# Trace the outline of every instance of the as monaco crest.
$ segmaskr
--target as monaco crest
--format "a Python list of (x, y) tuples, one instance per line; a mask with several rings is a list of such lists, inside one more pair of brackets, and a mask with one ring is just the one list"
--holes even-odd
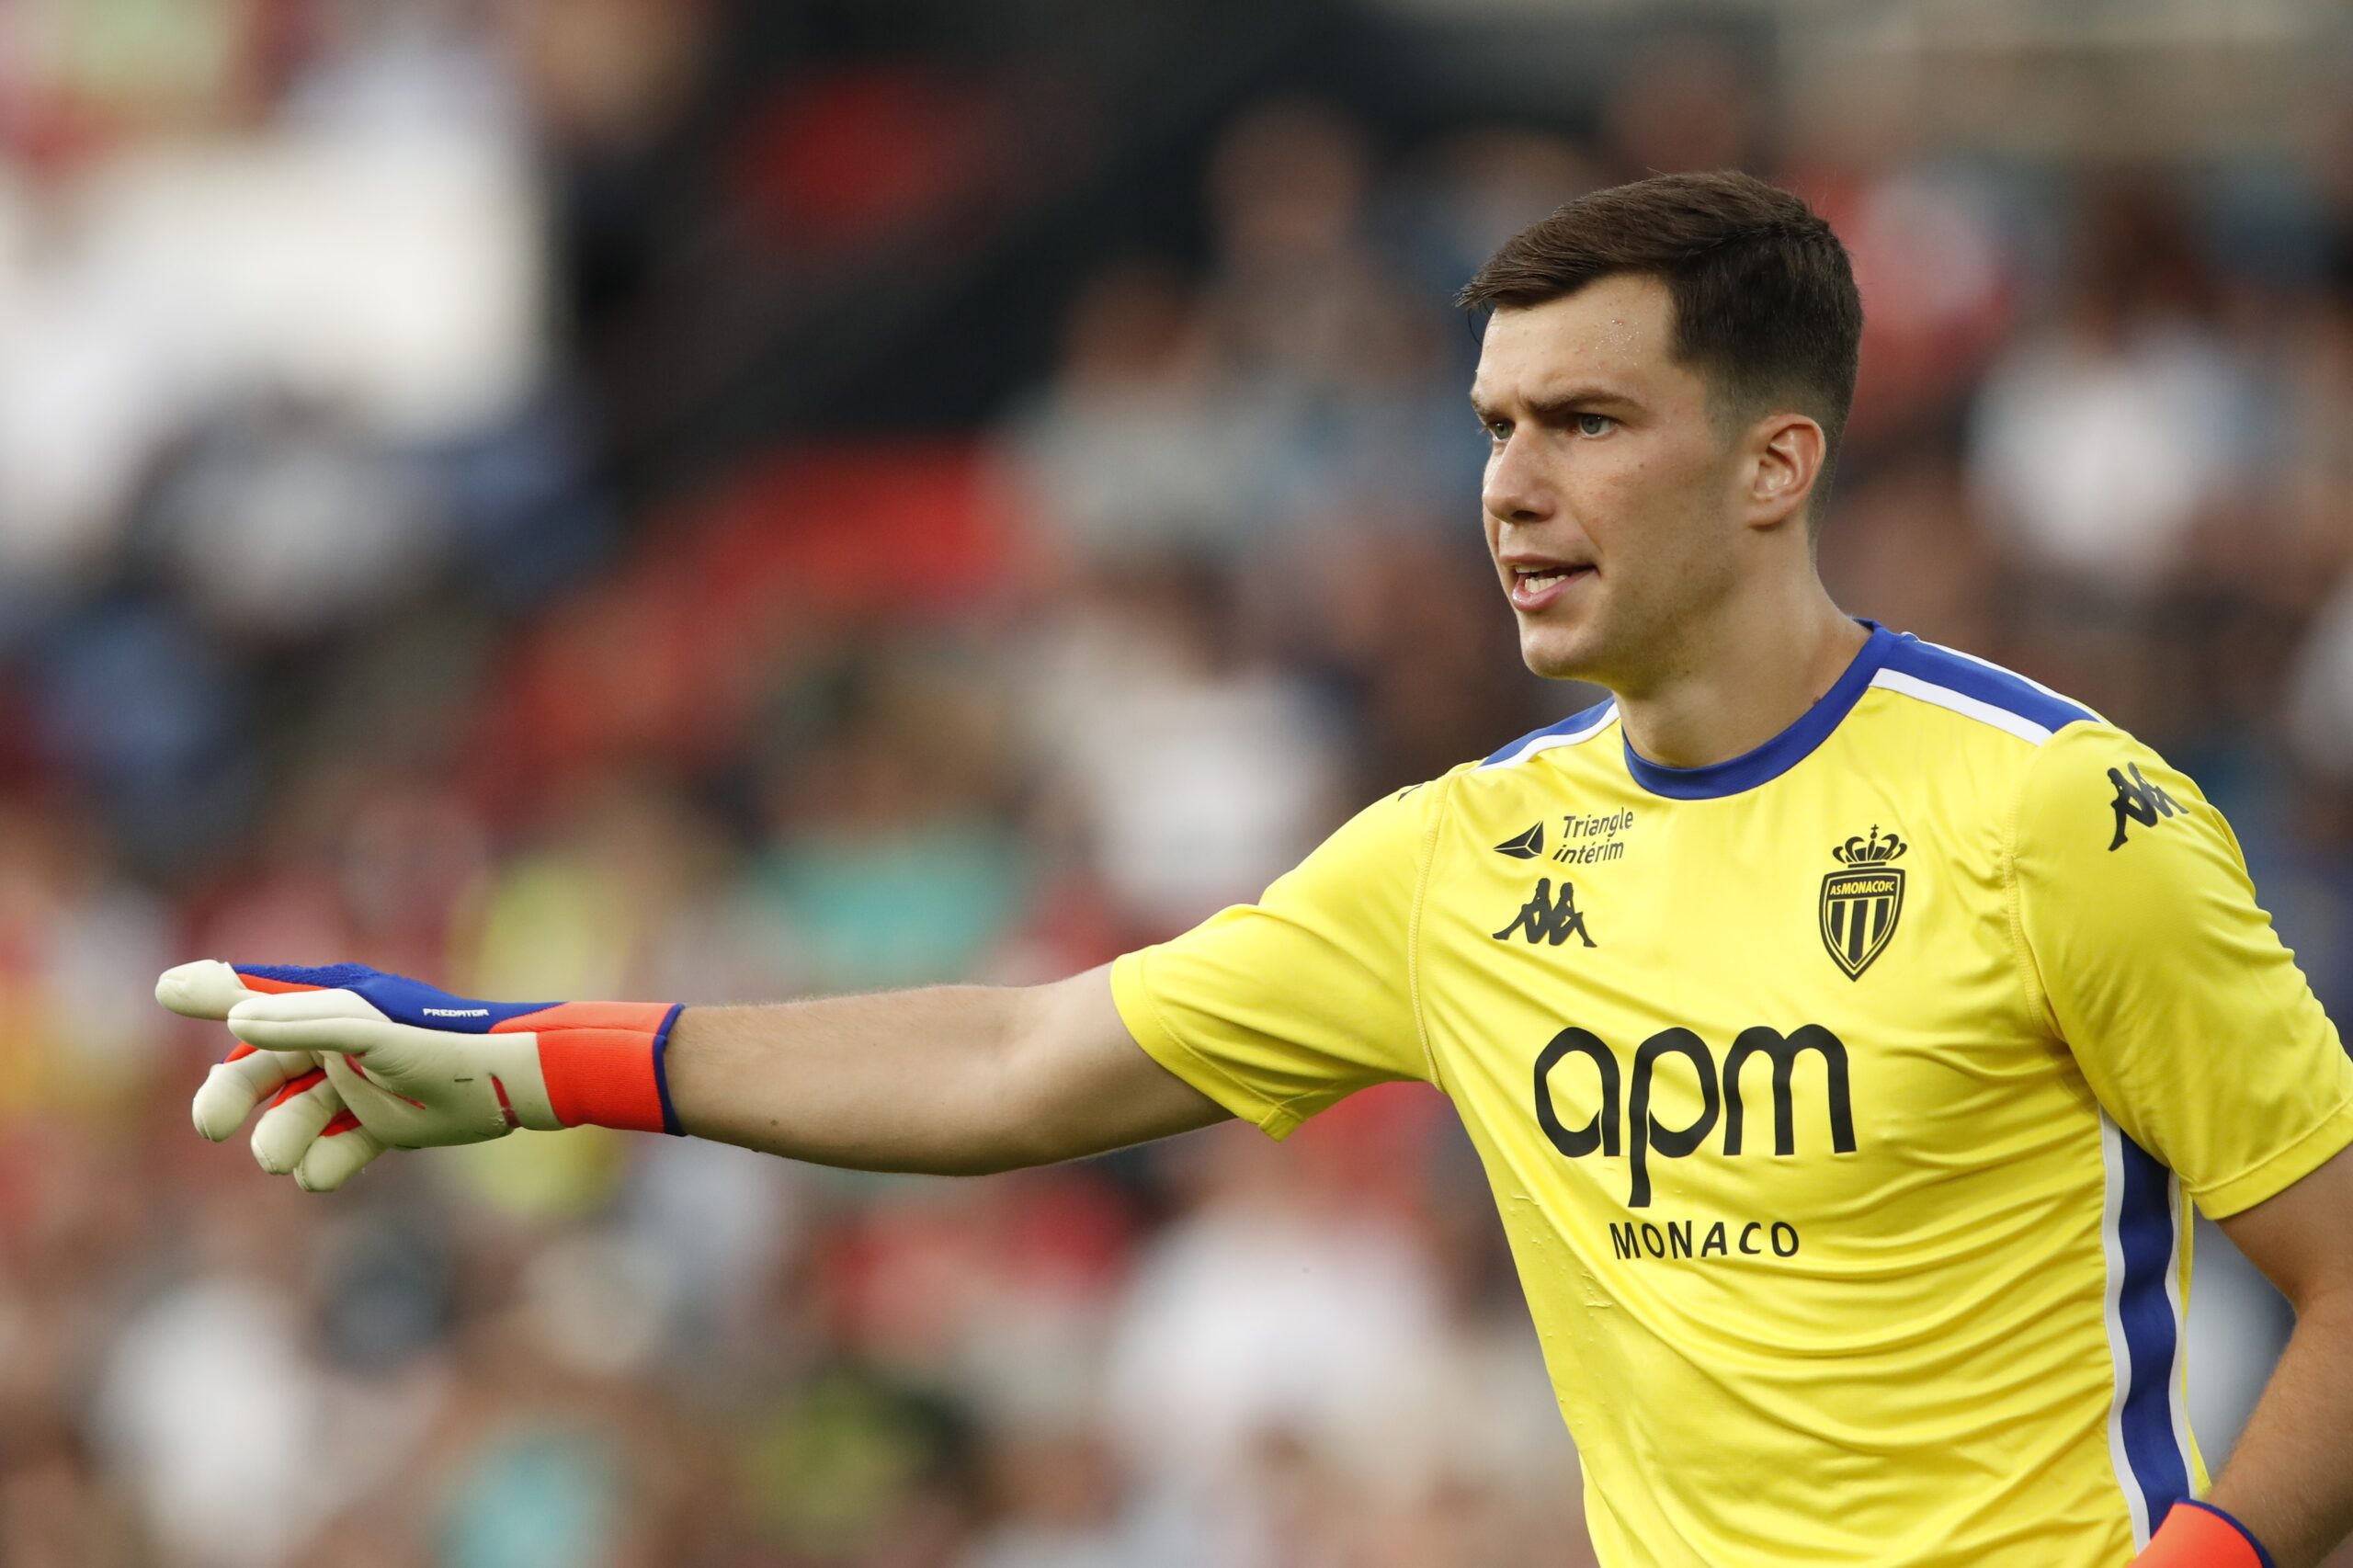
[(1851, 980), (1859, 977), (1884, 949), (1894, 931), (1902, 908), (1905, 872), (1892, 864), (1909, 847), (1893, 830), (1882, 835), (1874, 824), (1869, 836), (1852, 835), (1830, 853), (1848, 869), (1826, 874), (1822, 882), (1820, 914), (1822, 937), (1832, 958)]

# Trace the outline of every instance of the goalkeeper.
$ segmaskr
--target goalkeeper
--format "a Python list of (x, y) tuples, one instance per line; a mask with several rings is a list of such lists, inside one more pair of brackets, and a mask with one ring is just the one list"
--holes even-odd
[[(266, 1099), (252, 1142), (264, 1168), (331, 1189), (382, 1151), (589, 1123), (722, 1140), (802, 1160), (882, 1170), (972, 1174), (1064, 1160), (1241, 1116), (1275, 1137), (1368, 1084), (1419, 1079), (1450, 1096), (1494, 1186), (1561, 1408), (1583, 1457), (1587, 1521), (1607, 1568), (1904, 1565), (1907, 1568), (2313, 1568), (2353, 1521), (2353, 1062), (2260, 909), (2229, 826), (2186, 777), (2090, 710), (1986, 662), (1842, 614), (1815, 574), (1813, 546), (1854, 385), (1861, 310), (1843, 246), (1800, 199), (1741, 175), (1665, 176), (1584, 196), (1505, 244), (1463, 292), (1488, 317), (1471, 403), (1489, 453), (1481, 498), (1486, 543), (1530, 669), (1605, 687), (1610, 700), (1368, 807), (1256, 902), (1089, 973), (1035, 988), (954, 987), (761, 1006), (480, 1002), (366, 969), (184, 964), (160, 982), (166, 1006), (226, 1021), (241, 1044), (197, 1095), (199, 1130), (225, 1139)], [(2228, 1467), (2212, 1478), (2185, 1418), (2182, 1339), (2193, 1204), (2212, 1217), (2297, 1307), (2298, 1325)]]

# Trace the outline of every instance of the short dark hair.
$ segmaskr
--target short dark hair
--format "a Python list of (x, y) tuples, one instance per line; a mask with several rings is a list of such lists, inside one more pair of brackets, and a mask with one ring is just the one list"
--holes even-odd
[[(1831, 228), (1802, 198), (1740, 171), (1662, 175), (1579, 196), (1503, 244), (1460, 292), (1456, 302), (1465, 310), (1531, 307), (1567, 296), (1597, 278), (1621, 274), (1657, 276), (1668, 287), (1674, 308), (1673, 358), (1710, 381), (1716, 416), (1728, 426), (1780, 404), (1814, 418), (1825, 435), (1825, 454), (1813, 495), (1826, 497), (1855, 387), (1863, 312), (1847, 251)], [(1812, 504), (1808, 523), (1817, 526), (1824, 508)]]

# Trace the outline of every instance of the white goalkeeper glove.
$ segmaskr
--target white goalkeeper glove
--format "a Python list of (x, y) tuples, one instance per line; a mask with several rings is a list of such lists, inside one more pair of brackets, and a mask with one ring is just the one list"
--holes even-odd
[(419, 1147), (485, 1141), (520, 1127), (551, 1130), (590, 1123), (638, 1131), (680, 1132), (668, 1098), (663, 1059), (677, 1005), (621, 1003), (493, 1003), (458, 997), (412, 980), (350, 964), (320, 967), (236, 965), (203, 960), (170, 970), (158, 981), (157, 999), (176, 1013), (223, 1019), (245, 1047), (213, 1070), (196, 1097), (198, 1131), (216, 1142), (230, 1135), (264, 1094), (278, 1093), (255, 1132), (255, 1155), (267, 1171), (290, 1171), (310, 1191), (338, 1187), (383, 1147)]

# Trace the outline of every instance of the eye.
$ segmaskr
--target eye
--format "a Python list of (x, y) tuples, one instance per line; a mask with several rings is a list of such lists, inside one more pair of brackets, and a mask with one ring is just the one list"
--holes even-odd
[(1508, 421), (1499, 419), (1481, 420), (1481, 432), (1493, 443), (1500, 445), (1508, 440), (1512, 428)]
[(1597, 437), (1606, 434), (1618, 424), (1612, 416), (1588, 412), (1580, 412), (1574, 417), (1574, 424), (1578, 434), (1590, 437)]

